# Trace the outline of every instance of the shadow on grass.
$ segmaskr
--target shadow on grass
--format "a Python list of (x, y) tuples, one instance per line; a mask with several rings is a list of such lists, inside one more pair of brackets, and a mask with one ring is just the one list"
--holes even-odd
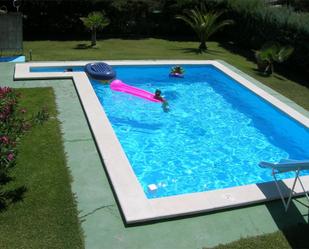
[(6, 210), (11, 205), (18, 202), (23, 201), (25, 193), (27, 192), (27, 188), (25, 186), (21, 186), (12, 190), (9, 190), (0, 192), (0, 212), (2, 212)]
[(4, 185), (12, 181), (14, 179), (6, 174), (2, 174), (0, 177), (0, 186), (3, 185)]
[[(267, 79), (268, 78), (272, 77), (272, 75), (267, 74), (261, 71), (256, 68), (251, 68), (254, 73), (255, 71), (255, 74), (259, 76)], [(280, 76), (276, 76), (282, 80), (283, 80), (285, 79), (278, 77)]]
[(186, 53), (193, 54), (191, 53), (198, 54), (202, 54), (202, 51), (197, 48), (181, 48), (177, 49), (172, 49), (174, 50), (183, 51), (181, 52)]
[(6, 174), (2, 174), (0, 178), (0, 212), (1, 212), (7, 209), (10, 205), (23, 200), (24, 199), (24, 195), (27, 190), (28, 189), (24, 186), (19, 187), (11, 190), (1, 190), (2, 187), (11, 182), (14, 181), (14, 178)]
[(281, 81), (282, 81), (286, 80), (285, 79), (277, 75), (272, 76)]
[(89, 49), (93, 48), (91, 45), (83, 43), (79, 43), (81, 44), (77, 44), (74, 48), (74, 49), (81, 50), (85, 49)]
[(198, 48), (174, 48), (170, 50), (176, 50), (184, 52), (182, 53), (188, 53), (195, 54), (199, 55), (198, 54), (202, 55), (203, 54), (207, 54), (216, 55), (221, 54), (224, 52), (209, 49), (205, 50), (202, 50)]
[(255, 57), (253, 51), (249, 50), (250, 49), (245, 49), (241, 48), (232, 42), (222, 42), (218, 44), (220, 45), (219, 46), (231, 52), (231, 53), (238, 54), (246, 58), (247, 60), (255, 63), (256, 62)]
[(287, 70), (288, 66), (287, 64), (286, 67), (279, 65), (275, 65), (275, 72), (278, 73), (286, 78), (290, 80), (298, 83), (308, 88), (309, 88), (309, 83), (308, 81), (309, 75), (307, 72), (307, 74), (303, 72), (295, 70)]
[[(307, 238), (309, 231), (308, 216), (309, 208), (308, 203), (302, 202), (296, 199), (290, 203), (289, 209), (286, 212), (282, 203), (277, 201), (267, 202), (265, 205), (277, 226), (282, 233), (285, 237), (292, 249), (293, 248), (309, 248), (309, 241)], [(257, 184), (266, 197), (273, 198), (274, 192), (277, 192), (274, 182), (263, 184)], [(281, 181), (278, 182), (278, 183), (285, 197), (289, 194), (290, 188)], [(305, 214), (302, 214), (299, 208), (295, 204), (296, 201), (301, 205), (308, 209)]]
[(283, 77), (282, 77), (279, 75), (272, 73), (274, 74), (267, 74), (262, 71), (257, 69), (258, 68), (251, 68), (253, 72), (255, 72), (256, 75), (262, 77), (266, 79), (268, 78), (272, 78), (272, 77), (276, 79), (281, 81), (285, 81), (286, 79)]
[(170, 41), (175, 42), (192, 42), (196, 41), (196, 40), (195, 36), (169, 35), (160, 35), (150, 34), (146, 35), (136, 34), (118, 34), (120, 35), (114, 34), (106, 34), (100, 35), (98, 34), (97, 38), (100, 40), (109, 39), (113, 39), (132, 40), (138, 40), (153, 39), (157, 39)]

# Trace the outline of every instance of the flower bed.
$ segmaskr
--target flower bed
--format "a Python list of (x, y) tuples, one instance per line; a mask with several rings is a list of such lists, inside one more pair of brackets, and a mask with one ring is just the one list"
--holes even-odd
[(18, 106), (20, 105), (18, 104), (20, 96), (16, 91), (11, 88), (5, 87), (0, 87), (0, 205), (5, 206), (8, 200), (7, 196), (5, 191), (2, 191), (3, 185), (5, 185), (9, 178), (10, 169), (14, 167), (16, 163), (16, 159), (18, 151), (16, 146), (22, 135), (34, 125), (43, 122), (48, 119), (48, 113), (44, 108), (36, 114), (31, 116), (30, 118), (26, 116), (27, 110)]

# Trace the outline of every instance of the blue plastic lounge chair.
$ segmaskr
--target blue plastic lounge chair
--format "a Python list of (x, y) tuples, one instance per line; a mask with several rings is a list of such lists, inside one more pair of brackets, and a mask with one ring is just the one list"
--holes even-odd
[[(309, 160), (302, 161), (296, 160), (290, 160), (284, 159), (277, 163), (261, 162), (260, 161), (259, 166), (263, 168), (268, 168), (272, 169), (272, 174), (274, 178), (276, 185), (285, 208), (285, 211), (287, 211), (291, 201), (293, 195), (297, 180), (298, 180), (309, 202), (309, 197), (307, 192), (304, 187), (299, 175), (301, 170), (309, 170)], [(289, 171), (294, 171), (295, 173), (295, 178), (293, 184), (293, 185), (290, 191), (288, 200), (286, 201), (281, 190), (277, 180), (276, 175), (282, 173), (287, 172), (291, 172)]]

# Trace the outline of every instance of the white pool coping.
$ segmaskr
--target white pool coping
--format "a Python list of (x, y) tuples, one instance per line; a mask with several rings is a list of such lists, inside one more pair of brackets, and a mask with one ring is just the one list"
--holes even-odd
[[(92, 87), (87, 76), (84, 72), (46, 72), (42, 73), (34, 72), (30, 72), (30, 67), (58, 67), (83, 66), (91, 61), (70, 62), (44, 62), (16, 64), (14, 76), (14, 80), (55, 79), (72, 79), (74, 83), (82, 105), (89, 123), (98, 148), (111, 181), (124, 217), (127, 223), (133, 223), (205, 212), (235, 207), (257, 203), (280, 198), (279, 194), (275, 186), (274, 182), (270, 182), (261, 184), (255, 184), (210, 191), (152, 199), (147, 199), (141, 186), (137, 179), (129, 162), (100, 103)], [(289, 105), (290, 100), (286, 102), (280, 100), (275, 96), (282, 96), (274, 91), (264, 90), (252, 82), (238, 74), (218, 61), (200, 60), (149, 60), (135, 61), (103, 61), (111, 65), (159, 65), (192, 64), (209, 64), (216, 67), (264, 99), (308, 128), (309, 128), (309, 116), (308, 112), (300, 113)], [(302, 179), (305, 189), (309, 189), (309, 176), (303, 176)], [(291, 187), (293, 179), (287, 179), (282, 181), (282, 186), (286, 186)], [(304, 194), (298, 183), (295, 189), (295, 194)]]

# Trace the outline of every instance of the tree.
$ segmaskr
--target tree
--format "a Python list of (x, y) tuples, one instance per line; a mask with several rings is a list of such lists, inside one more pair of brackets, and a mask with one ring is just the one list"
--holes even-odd
[(97, 30), (101, 30), (105, 27), (109, 25), (110, 23), (109, 19), (106, 17), (104, 13), (98, 12), (90, 12), (87, 17), (82, 17), (80, 18), (86, 28), (90, 30), (92, 35), (91, 36), (91, 46), (95, 46), (96, 44), (96, 34)]
[(201, 4), (202, 7), (189, 10), (185, 10), (183, 15), (177, 15), (176, 18), (185, 21), (194, 30), (198, 37), (200, 42), (199, 49), (201, 51), (207, 50), (206, 42), (209, 38), (212, 35), (224, 26), (233, 24), (233, 21), (231, 20), (218, 21), (218, 19), (224, 12), (208, 12), (204, 4)]
[(294, 50), (294, 48), (293, 47), (289, 45), (283, 46), (276, 42), (271, 42), (264, 44), (261, 50), (256, 52), (256, 57), (259, 69), (263, 71), (265, 75), (271, 75), (274, 71), (274, 62), (281, 63), (285, 61), (290, 57)]

